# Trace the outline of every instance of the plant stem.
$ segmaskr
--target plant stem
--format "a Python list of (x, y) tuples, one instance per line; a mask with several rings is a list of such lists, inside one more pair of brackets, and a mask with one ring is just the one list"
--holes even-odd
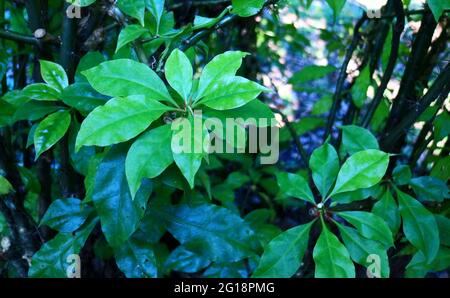
[(358, 21), (355, 26), (354, 30), (354, 34), (351, 45), (347, 50), (342, 67), (341, 67), (339, 76), (335, 92), (333, 98), (333, 102), (326, 126), (323, 140), (325, 141), (331, 133), (334, 122), (336, 117), (337, 111), (341, 101), (341, 95), (347, 75), (347, 69), (352, 57), (355, 50), (360, 40), (361, 36), (359, 32), (360, 29), (367, 19), (366, 13)]
[(370, 105), (362, 123), (362, 126), (367, 128), (369, 126), (372, 119), (384, 95), (384, 93), (392, 76), (396, 63), (398, 56), (401, 35), (404, 29), (405, 25), (404, 13), (403, 4), (401, 0), (394, 0), (394, 8), (396, 12), (397, 18), (395, 25), (393, 25), (393, 30), (392, 43), (391, 50), (387, 66), (380, 84), (375, 95), (375, 96)]
[(415, 123), (417, 119), (426, 109), (435, 100), (440, 97), (437, 103), (440, 107), (447, 97), (450, 90), (450, 63), (445, 68), (440, 74), (434, 83), (430, 88), (427, 93), (423, 96), (415, 110), (409, 112), (402, 120), (399, 124), (386, 132), (382, 138), (381, 143), (381, 147), (389, 151), (401, 135), (410, 127)]

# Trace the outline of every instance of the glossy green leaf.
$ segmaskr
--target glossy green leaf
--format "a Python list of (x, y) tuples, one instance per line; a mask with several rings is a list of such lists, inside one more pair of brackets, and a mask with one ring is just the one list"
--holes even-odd
[(294, 227), (280, 234), (268, 243), (261, 258), (258, 266), (252, 276), (255, 278), (290, 278), (296, 273), (300, 266), (308, 245), (309, 235), (313, 222), (307, 224)]
[(379, 241), (386, 248), (392, 247), (394, 245), (392, 232), (386, 222), (382, 218), (378, 216), (368, 212), (358, 211), (347, 211), (345, 212), (339, 212), (338, 215), (342, 217), (351, 224), (356, 227), (360, 234), (365, 237), (371, 240)]
[(58, 90), (53, 87), (43, 83), (35, 83), (37, 84), (33, 84), (29, 85), (23, 89), (23, 95), (35, 100), (44, 101), (58, 101), (60, 97), (59, 90)]
[(143, 95), (136, 95), (123, 98), (114, 98), (110, 100), (103, 106), (98, 107), (92, 112), (88, 116), (82, 123), (76, 142), (76, 150), (78, 150), (83, 146), (106, 146), (119, 143), (124, 142), (137, 136), (151, 125), (152, 122), (156, 120), (171, 109), (155, 100), (149, 98)]
[(355, 278), (355, 270), (354, 265), (350, 258), (349, 252), (334, 234), (323, 224), (323, 228), (315, 246), (313, 252), (313, 257), (315, 265), (315, 278)]
[(55, 113), (50, 115), (40, 122), (35, 131), (34, 136), (34, 144), (36, 152), (36, 159), (44, 152), (51, 148), (54, 145), (65, 135), (70, 125), (71, 119), (70, 113), (67, 111), (59, 111)]
[(209, 139), (209, 134), (205, 127), (195, 123), (195, 121), (201, 121), (201, 118), (196, 116), (187, 118), (180, 118), (173, 122), (172, 127), (173, 135), (172, 133), (171, 147), (174, 161), (191, 187), (192, 189), (194, 185), (195, 176), (200, 168), (203, 157), (208, 153), (208, 142), (204, 140)]
[(130, 239), (115, 249), (115, 260), (120, 270), (124, 273), (127, 278), (156, 278), (158, 274), (157, 262), (152, 243), (151, 245), (146, 238), (133, 235)]
[(327, 143), (320, 147), (315, 150), (312, 154), (309, 163), (309, 165), (312, 171), (312, 177), (315, 184), (317, 188), (323, 197), (326, 197), (336, 179), (337, 175), (339, 171), (339, 158), (337, 153), (333, 146)]
[(56, 63), (44, 60), (40, 60), (41, 75), (44, 81), (49, 85), (59, 91), (61, 91), (69, 85), (68, 77), (63, 67)]
[(374, 205), (372, 209), (372, 213), (384, 219), (384, 220), (388, 225), (391, 230), (393, 235), (396, 235), (400, 227), (401, 221), (400, 215), (397, 204), (394, 199), (389, 189), (384, 192), (384, 193), (378, 202)]
[(412, 177), (412, 173), (410, 167), (407, 165), (399, 165), (395, 167), (392, 174), (393, 179), (395, 184), (400, 186), (403, 185), (408, 184)]
[(263, 0), (232, 0), (233, 12), (234, 13), (242, 17), (248, 17), (256, 14), (263, 8), (265, 1)]
[(139, 137), (132, 145), (128, 153), (126, 160), (126, 174), (130, 189), (133, 199), (141, 184), (143, 178), (154, 178), (160, 175), (173, 161), (171, 146), (171, 139), (172, 135), (171, 126), (168, 124), (163, 126), (153, 129)]
[(133, 25), (129, 25), (122, 29), (119, 35), (117, 43), (116, 52), (116, 53), (123, 47), (139, 38), (143, 35), (148, 32), (148, 30), (140, 25), (132, 24)]
[(93, 52), (89, 52), (82, 57), (76, 69), (75, 78), (75, 82), (87, 82), (87, 81), (86, 77), (81, 73), (84, 71), (97, 66), (102, 63), (105, 62), (105, 58), (102, 53), (98, 52), (99, 51), (95, 51)]
[(358, 126), (352, 125), (342, 126), (342, 130), (343, 134), (342, 139), (342, 145), (341, 150), (351, 155), (363, 150), (372, 149), (379, 149), (378, 141), (372, 133), (366, 129)]
[(192, 206), (182, 204), (175, 206), (157, 206), (151, 205), (150, 207), (156, 215), (166, 222), (168, 231), (182, 244), (188, 249), (215, 262), (233, 262), (241, 260), (253, 254), (251, 244), (254, 240), (254, 233), (243, 220), (239, 216), (227, 209), (213, 204)]
[(210, 118), (212, 117), (220, 119), (222, 123), (226, 123), (226, 119), (229, 118), (237, 119), (240, 118), (245, 119), (243, 120), (252, 118), (257, 120), (257, 126), (262, 127), (273, 126), (272, 122), (276, 123), (275, 117), (273, 113), (269, 107), (261, 101), (257, 100), (253, 100), (245, 105), (238, 108), (228, 110), (224, 113), (225, 112), (209, 109), (207, 108), (203, 110), (203, 118)]
[(69, 233), (74, 231), (78, 229), (86, 220), (91, 212), (92, 212), (92, 208), (87, 205), (82, 204), (82, 201), (76, 198), (66, 198), (64, 199), (60, 199), (53, 201), (51, 205), (50, 205), (40, 223), (40, 225), (46, 225), (57, 231), (65, 233)]
[(165, 265), (171, 270), (187, 273), (195, 273), (207, 267), (211, 263), (208, 259), (201, 255), (192, 252), (184, 247), (185, 246), (180, 245), (174, 250), (170, 254), (165, 263)]
[(15, 121), (24, 120), (28, 120), (32, 121), (40, 119), (51, 113), (61, 109), (61, 107), (56, 105), (51, 102), (47, 102), (32, 101), (24, 103), (15, 113), (14, 116)]
[(136, 230), (144, 214), (149, 197), (152, 190), (151, 183), (146, 181), (138, 192), (134, 200), (132, 198), (129, 189), (125, 173), (125, 160), (128, 147), (126, 144), (120, 144), (112, 147), (103, 159), (97, 169), (93, 189), (92, 199), (101, 221), (102, 230), (108, 242), (111, 246), (116, 247), (126, 242), (129, 238)]
[(230, 51), (216, 56), (212, 61), (207, 64), (203, 70), (202, 74), (200, 78), (196, 96), (195, 97), (195, 102), (202, 98), (206, 96), (214, 93), (219, 86), (216, 86), (219, 81), (222, 84), (226, 84), (230, 82), (234, 77), (237, 71), (240, 67), (242, 63), (242, 59), (248, 54), (243, 52), (237, 51)]
[(277, 176), (278, 185), (279, 185), (281, 192), (287, 196), (295, 197), (296, 198), (307, 201), (315, 205), (314, 197), (310, 188), (307, 181), (302, 177), (300, 175), (289, 173), (284, 172), (280, 172)]
[(160, 35), (160, 29), (161, 25), (160, 25), (162, 17), (164, 12), (164, 8), (165, 0), (147, 0), (147, 5), (148, 9), (152, 15), (155, 19), (156, 23), (156, 35)]
[(426, 274), (431, 271), (436, 272), (447, 270), (450, 266), (450, 248), (445, 247), (441, 247), (438, 252), (436, 258), (429, 264), (425, 256), (422, 251), (418, 251), (413, 257), (408, 265), (407, 265), (405, 273), (405, 277), (410, 278), (422, 278), (426, 277)]
[(356, 190), (362, 188), (368, 188), (380, 182), (386, 172), (389, 162), (389, 155), (384, 152), (372, 149), (361, 151), (356, 153), (349, 158), (347, 160), (340, 169), (335, 186), (330, 196), (343, 192)]
[(115, 97), (124, 97), (132, 95), (144, 95), (148, 98), (160, 101), (174, 102), (162, 80), (158, 76), (155, 72), (146, 65), (129, 59), (119, 59), (102, 63), (98, 66), (82, 72), (86, 77), (94, 89), (103, 94)]
[(431, 263), (437, 255), (440, 243), (438, 227), (435, 219), (432, 213), (425, 208), (419, 201), (404, 193), (398, 190), (397, 193), (399, 208), (403, 223), (403, 231), (408, 241), (424, 253), (427, 263)]
[(97, 107), (103, 105), (108, 101), (109, 97), (103, 95), (97, 92), (87, 83), (75, 83), (65, 88), (61, 94), (61, 100), (67, 105), (76, 109), (84, 115), (88, 114)]
[(144, 25), (145, 4), (145, 0), (117, 0), (117, 5), (119, 8), (121, 10), (126, 14), (138, 20), (143, 27)]
[(72, 258), (75, 255), (79, 255), (81, 250), (95, 225), (97, 224), (98, 220), (96, 219), (86, 224), (81, 229), (73, 233), (59, 233), (51, 240), (47, 242), (32, 256), (31, 265), (28, 272), (28, 276), (34, 278), (66, 278), (71, 276), (72, 272), (71, 267), (77, 266), (73, 263), (77, 260)]
[(193, 83), (192, 76), (193, 78), (193, 69), (189, 58), (181, 51), (175, 48), (167, 60), (165, 67), (165, 76), (171, 87), (175, 89), (185, 102), (188, 102)]
[(216, 91), (214, 93), (204, 97), (200, 102), (210, 108), (218, 110), (225, 110), (238, 108), (247, 104), (258, 97), (262, 92), (269, 92), (270, 90), (256, 83), (246, 79), (242, 77), (235, 77), (230, 83), (222, 84), (222, 82), (218, 82), (214, 87)]
[(432, 177), (428, 176), (422, 176), (424, 177), (419, 177), (411, 179), (409, 183), (412, 188), (420, 201), (429, 201), (442, 202), (446, 199), (450, 197), (449, 195), (449, 191), (448, 187), (445, 182), (437, 178)]
[(378, 277), (388, 278), (390, 274), (389, 262), (386, 249), (379, 243), (375, 241), (362, 237), (358, 232), (358, 231), (352, 228), (338, 224), (337, 225), (338, 227), (345, 246), (349, 253), (352, 260), (357, 263), (367, 268), (367, 267), (371, 265), (370, 258), (367, 258), (371, 255), (377, 255), (380, 259), (380, 268), (376, 268), (380, 270), (380, 276)]

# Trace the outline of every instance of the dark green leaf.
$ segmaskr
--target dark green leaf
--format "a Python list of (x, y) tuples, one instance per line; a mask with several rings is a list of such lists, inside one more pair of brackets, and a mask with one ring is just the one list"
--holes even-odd
[(397, 193), (400, 213), (403, 221), (403, 231), (409, 242), (424, 253), (427, 263), (431, 263), (437, 255), (440, 243), (438, 227), (435, 219), (432, 213), (425, 208), (419, 201), (404, 193), (398, 190)]
[(82, 204), (82, 201), (76, 198), (67, 198), (63, 199), (59, 199), (55, 201), (50, 205), (40, 223), (40, 225), (46, 225), (57, 231), (65, 233), (69, 233), (74, 231), (78, 229), (86, 220), (91, 212), (92, 212), (92, 208), (86, 205)]
[(252, 277), (259, 278), (288, 278), (293, 276), (299, 268), (308, 245), (309, 237), (309, 233), (313, 223), (313, 222), (307, 224), (294, 227), (282, 233), (269, 242), (265, 248), (259, 264)]
[(322, 196), (326, 197), (336, 179), (337, 175), (339, 171), (339, 158), (337, 153), (333, 146), (327, 143), (320, 147), (315, 150), (312, 154), (309, 163), (310, 167), (312, 171), (312, 175), (314, 182)]
[(144, 215), (148, 199), (152, 189), (151, 184), (147, 182), (143, 184), (141, 188), (138, 192), (135, 199), (133, 200), (130, 193), (125, 173), (125, 163), (126, 153), (128, 149), (127, 145), (123, 144), (121, 145), (113, 146), (108, 152), (97, 169), (92, 199), (101, 221), (102, 230), (106, 238), (111, 246), (115, 247), (119, 246), (128, 240), (138, 227), (140, 221)]

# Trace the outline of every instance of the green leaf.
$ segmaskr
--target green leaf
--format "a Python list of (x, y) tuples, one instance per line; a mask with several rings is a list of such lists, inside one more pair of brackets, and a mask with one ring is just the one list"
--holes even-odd
[(216, 118), (221, 119), (222, 123), (226, 123), (226, 119), (229, 118), (236, 119), (240, 118), (245, 119), (243, 120), (252, 118), (257, 120), (257, 127), (265, 127), (272, 126), (272, 121), (276, 121), (273, 113), (269, 107), (261, 101), (257, 100), (253, 100), (247, 104), (238, 108), (228, 110), (224, 113), (225, 112), (209, 109), (207, 108), (203, 110), (203, 118)]
[(125, 173), (125, 160), (128, 147), (126, 144), (112, 146), (98, 167), (95, 179), (95, 183), (92, 198), (96, 209), (101, 221), (102, 230), (107, 240), (112, 247), (117, 247), (127, 241), (137, 228), (144, 214), (149, 197), (152, 190), (151, 183), (146, 181), (138, 192), (134, 200), (132, 198), (129, 189)]
[(379, 149), (378, 141), (372, 133), (368, 130), (358, 126), (352, 125), (342, 126), (343, 135), (342, 140), (342, 145), (341, 150), (351, 155), (363, 150), (372, 149)]
[(445, 10), (450, 9), (450, 4), (448, 0), (427, 0), (427, 2), (430, 8), (434, 15), (437, 22), (438, 22)]
[(329, 65), (325, 66), (311, 65), (312, 66), (307, 66), (303, 68), (303, 69), (296, 73), (294, 75), (289, 81), (290, 84), (299, 85), (301, 85), (307, 82), (319, 79), (324, 77), (336, 71), (335, 67)]
[(46, 225), (57, 231), (65, 233), (69, 233), (73, 232), (79, 228), (86, 220), (91, 212), (92, 212), (92, 208), (87, 205), (82, 204), (82, 201), (76, 198), (66, 198), (64, 199), (60, 199), (53, 201), (51, 205), (50, 205), (40, 223), (41, 226)]
[(281, 191), (287, 196), (294, 197), (303, 200), (307, 201), (315, 205), (314, 197), (310, 188), (307, 181), (299, 175), (290, 173), (283, 172), (277, 173), (277, 180)]
[(155, 72), (146, 65), (129, 59), (119, 59), (102, 63), (98, 66), (82, 72), (86, 77), (94, 89), (103, 94), (115, 97), (124, 97), (132, 95), (144, 95), (148, 98), (160, 101), (174, 102), (162, 80), (158, 76)]
[(171, 143), (171, 147), (174, 161), (188, 182), (191, 188), (193, 188), (196, 174), (200, 168), (202, 162), (202, 158), (207, 154), (208, 150), (207, 146), (209, 142), (205, 141), (210, 138), (207, 129), (200, 124), (195, 124), (196, 121), (201, 121), (200, 117), (197, 116), (193, 117), (176, 119), (172, 124), (172, 131), (173, 131)]
[(81, 114), (86, 115), (99, 106), (104, 105), (109, 99), (109, 98), (97, 92), (87, 83), (76, 83), (71, 85), (64, 89), (61, 95), (62, 101), (69, 106), (74, 108), (78, 110)]
[(386, 222), (382, 218), (378, 216), (368, 212), (358, 211), (348, 211), (344, 212), (340, 212), (337, 214), (343, 218), (355, 227), (356, 227), (360, 234), (365, 237), (371, 240), (375, 240), (380, 242), (386, 248), (392, 247), (394, 245), (392, 232)]
[(389, 156), (386, 152), (370, 149), (369, 150), (361, 151), (353, 155), (344, 163), (339, 172), (335, 186), (330, 196), (330, 197), (336, 194), (344, 192), (351, 191), (363, 188), (368, 188), (377, 184), (384, 176), (389, 163)]
[(311, 115), (316, 116), (318, 116), (326, 113), (330, 111), (332, 106), (333, 100), (332, 96), (328, 95), (323, 95), (319, 100), (315, 102), (313, 107), (311, 111)]
[(34, 101), (29, 102), (25, 103), (18, 108), (14, 115), (14, 121), (27, 120), (34, 121), (42, 118), (49, 114), (61, 109), (61, 107), (54, 104), (54, 103), (50, 102)]
[(431, 170), (430, 176), (440, 179), (444, 181), (448, 181), (450, 178), (450, 156), (446, 156), (437, 160), (433, 167), (432, 172)]
[(82, 123), (76, 142), (76, 148), (77, 152), (82, 146), (89, 146), (93, 145), (102, 146), (107, 146), (127, 141), (135, 137), (149, 127), (153, 121), (157, 120), (161, 115), (172, 109), (154, 100), (142, 95), (136, 95), (123, 98), (114, 98), (110, 100), (103, 106), (98, 107), (92, 112), (88, 116)]
[(167, 223), (167, 230), (183, 245), (188, 249), (215, 262), (233, 262), (241, 260), (248, 257), (253, 254), (251, 245), (254, 240), (254, 233), (243, 220), (239, 216), (227, 209), (213, 204), (192, 206), (182, 204), (175, 206), (159, 206), (151, 205), (150, 210)]
[(200, 78), (196, 96), (194, 101), (197, 101), (202, 98), (208, 95), (213, 94), (216, 90), (216, 85), (220, 80), (221, 84), (228, 84), (234, 77), (237, 71), (240, 67), (242, 63), (242, 59), (248, 54), (243, 52), (237, 51), (229, 51), (215, 57), (212, 61), (207, 64), (203, 70), (202, 74)]
[(444, 110), (442, 113), (437, 116), (433, 122), (434, 128), (435, 143), (436, 142), (438, 142), (442, 140), (450, 135), (450, 114), (448, 111)]
[(327, 143), (320, 147), (315, 150), (312, 154), (309, 163), (310, 167), (312, 171), (312, 177), (314, 182), (322, 196), (326, 197), (336, 179), (337, 175), (339, 171), (339, 158), (337, 153), (333, 146)]
[(56, 89), (51, 86), (48, 85), (43, 83), (35, 83), (37, 84), (33, 84), (29, 85), (23, 89), (23, 95), (35, 100), (44, 101), (58, 101), (60, 97), (59, 90)]
[(450, 248), (445, 247), (441, 247), (438, 252), (437, 256), (431, 264), (428, 264), (425, 256), (422, 251), (418, 251), (413, 257), (409, 264), (407, 265), (405, 273), (405, 277), (410, 278), (425, 278), (427, 273), (432, 271), (437, 272), (447, 270), (450, 266)]
[(13, 191), (13, 187), (12, 186), (6, 178), (0, 175), (0, 195), (6, 195)]
[(117, 0), (117, 5), (121, 11), (130, 16), (137, 19), (140, 23), (143, 28), (144, 26), (145, 2), (145, 0)]
[(69, 85), (68, 77), (63, 67), (58, 64), (48, 61), (44, 60), (40, 60), (41, 74), (44, 81), (49, 85), (57, 90), (61, 92), (63, 89)]
[(326, 0), (326, 1), (330, 7), (331, 7), (333, 11), (335, 21), (337, 18), (337, 17), (344, 7), (346, 0)]
[(232, 12), (242, 17), (248, 17), (256, 14), (263, 8), (265, 1), (263, 0), (232, 0), (233, 11)]
[(438, 226), (441, 246), (442, 245), (449, 246), (450, 248), (450, 219), (442, 215), (440, 215), (434, 214)]
[(400, 212), (403, 222), (403, 231), (407, 239), (411, 244), (424, 253), (427, 263), (431, 263), (437, 255), (440, 243), (438, 228), (436, 221), (432, 213), (425, 208), (419, 201), (404, 193), (397, 189), (397, 194)]
[(416, 194), (419, 200), (424, 201), (429, 201), (442, 202), (449, 197), (449, 191), (448, 187), (445, 182), (439, 179), (433, 177), (427, 176), (412, 178), (409, 182), (410, 185)]
[(384, 278), (388, 278), (390, 274), (389, 262), (386, 249), (379, 243), (375, 241), (362, 237), (355, 229), (345, 226), (336, 223), (339, 229), (344, 244), (348, 251), (352, 260), (357, 263), (367, 268), (370, 264), (368, 257), (371, 255), (377, 255), (380, 259), (380, 277)]
[(157, 262), (153, 247), (153, 246), (145, 237), (138, 237), (141, 235), (133, 235), (130, 239), (115, 249), (115, 260), (120, 270), (124, 273), (127, 278), (156, 278), (158, 273)]
[(105, 62), (105, 58), (102, 53), (101, 53), (97, 51), (93, 52), (89, 52), (81, 58), (76, 70), (75, 77), (75, 82), (87, 82), (87, 80), (83, 74), (82, 76), (82, 72), (89, 69), (99, 65), (100, 64), (104, 62)]
[(47, 242), (32, 256), (31, 265), (29, 269), (28, 276), (34, 278), (68, 278), (68, 273), (72, 273), (70, 267), (75, 266), (74, 261), (71, 257), (79, 254), (92, 230), (99, 220), (95, 219), (86, 224), (79, 231), (72, 233), (59, 233), (51, 240)]
[(394, 168), (392, 175), (395, 184), (399, 186), (408, 184), (412, 177), (411, 168), (407, 165), (399, 165)]
[(119, 35), (116, 49), (115, 53), (117, 53), (121, 48), (130, 43), (141, 37), (143, 35), (148, 32), (148, 30), (140, 25), (134, 24), (130, 25), (129, 25), (122, 29)]
[(164, 265), (170, 270), (187, 273), (196, 273), (210, 265), (212, 263), (208, 259), (201, 255), (194, 253), (187, 249), (182, 245), (181, 245), (171, 252)]
[(353, 262), (351, 261), (349, 253), (345, 247), (331, 231), (329, 231), (325, 224), (322, 224), (323, 229), (313, 250), (313, 257), (315, 264), (315, 278), (355, 278), (355, 270)]
[(396, 203), (389, 189), (387, 189), (379, 201), (374, 205), (372, 209), (372, 213), (384, 219), (384, 220), (388, 225), (391, 230), (393, 235), (396, 235), (400, 227), (401, 221), (400, 214)]
[(173, 162), (173, 158), (171, 148), (171, 137), (172, 135), (171, 126), (169, 124), (153, 129), (139, 137), (132, 145), (128, 153), (126, 160), (126, 174), (130, 189), (133, 199), (141, 184), (143, 178), (154, 178), (158, 176)]
[(165, 72), (166, 78), (172, 88), (174, 88), (177, 92), (183, 99), (186, 102), (188, 102), (193, 83), (192, 76), (193, 78), (193, 69), (189, 58), (181, 51), (175, 48), (167, 60), (165, 67)]
[(241, 77), (236, 77), (229, 83), (222, 84), (222, 82), (218, 82), (214, 87), (216, 91), (214, 93), (204, 97), (200, 102), (210, 108), (217, 110), (225, 110), (238, 108), (247, 104), (258, 97), (263, 92), (269, 92), (270, 90), (256, 83)]
[(261, 258), (258, 266), (252, 276), (255, 278), (290, 278), (296, 273), (300, 266), (308, 245), (309, 235), (313, 222), (306, 224), (297, 226), (286, 231), (280, 234), (268, 243)]
[(147, 7), (150, 12), (155, 19), (156, 23), (156, 35), (160, 34), (161, 19), (163, 15), (164, 11), (164, 8), (165, 0), (147, 0)]
[(34, 144), (36, 152), (36, 159), (44, 152), (51, 148), (54, 145), (64, 136), (70, 126), (71, 118), (69, 111), (59, 111), (50, 115), (40, 122), (35, 131), (34, 136)]
[(368, 97), (367, 96), (367, 92), (371, 84), (370, 67), (366, 66), (361, 73), (357, 78), (354, 85), (351, 90), (352, 97), (353, 103), (354, 103), (356, 107), (361, 108), (363, 107)]

